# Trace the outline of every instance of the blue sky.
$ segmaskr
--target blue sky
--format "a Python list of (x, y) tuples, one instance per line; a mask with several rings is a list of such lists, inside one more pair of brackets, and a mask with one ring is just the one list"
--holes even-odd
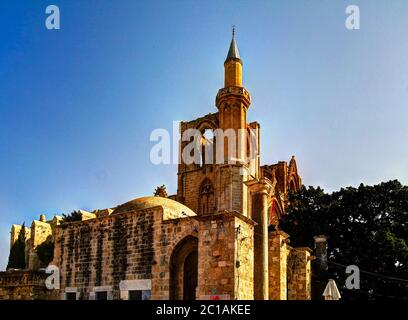
[[(110, 207), (139, 196), (151, 194), (157, 185), (166, 184), (170, 193), (176, 193), (176, 166), (156, 166), (150, 163), (149, 153), (153, 143), (149, 141), (150, 132), (157, 128), (171, 129), (173, 120), (187, 120), (215, 111), (214, 101), (217, 90), (223, 86), (223, 65), (231, 35), (231, 25), (237, 25), (237, 41), (244, 64), (244, 83), (253, 98), (247, 121), (260, 121), (262, 163), (273, 163), (297, 155), (299, 171), (306, 185), (319, 185), (329, 191), (360, 183), (373, 184), (393, 178), (408, 185), (408, 107), (408, 2), (404, 0), (349, 1), (335, 0), (227, 1), (182, 1), (84, 0), (78, 1), (2, 0), (0, 6), (0, 267), (4, 269), (8, 253), (10, 224), (24, 222), (28, 224), (42, 212), (50, 216), (80, 208), (87, 210)], [(360, 5), (362, 30), (352, 31), (345, 29), (345, 8), (350, 4)], [(61, 11), (61, 31), (45, 29), (45, 8), (51, 4), (57, 4)]]

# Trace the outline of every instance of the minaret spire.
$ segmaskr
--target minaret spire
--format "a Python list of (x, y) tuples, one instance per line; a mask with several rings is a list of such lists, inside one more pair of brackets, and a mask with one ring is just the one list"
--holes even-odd
[(232, 30), (232, 38), (227, 56), (225, 63), (226, 61), (233, 59), (237, 59), (242, 65), (242, 61), (241, 61), (239, 52), (237, 44), (235, 38), (235, 25), (233, 25)]
[(235, 38), (235, 26), (233, 26), (232, 31), (232, 37), (228, 53), (226, 59), (224, 63), (225, 73), (225, 87), (242, 87), (242, 65), (243, 65)]

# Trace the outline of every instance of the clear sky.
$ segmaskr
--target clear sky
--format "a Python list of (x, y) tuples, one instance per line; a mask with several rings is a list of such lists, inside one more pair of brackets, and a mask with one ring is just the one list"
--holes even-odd
[[(244, 64), (244, 84), (253, 97), (247, 120), (260, 122), (262, 163), (273, 163), (296, 155), (300, 173), (306, 185), (319, 185), (328, 191), (362, 183), (373, 184), (393, 178), (408, 185), (408, 2), (404, 0), (353, 0), (207, 1), (65, 0), (1, 0), (0, 8), (0, 268), (4, 268), (8, 254), (10, 224), (24, 222), (28, 225), (43, 212), (48, 216), (80, 209), (90, 210), (114, 206), (140, 196), (151, 194), (157, 185), (166, 184), (170, 194), (176, 193), (176, 166), (156, 166), (150, 163), (149, 152), (154, 143), (149, 141), (150, 132), (158, 127), (171, 129), (173, 120), (189, 120), (216, 110), (214, 100), (218, 89), (223, 86), (223, 64), (231, 37), (231, 25), (236, 24), (238, 45)], [(361, 30), (350, 31), (345, 28), (345, 8), (351, 4), (359, 5), (361, 13)], [(45, 29), (45, 8), (51, 4), (57, 4), (61, 11), (61, 31)]]

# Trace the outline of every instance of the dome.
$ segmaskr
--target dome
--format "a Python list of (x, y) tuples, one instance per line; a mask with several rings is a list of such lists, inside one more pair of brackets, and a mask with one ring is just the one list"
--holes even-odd
[(123, 204), (116, 207), (112, 214), (117, 214), (132, 211), (138, 211), (155, 207), (161, 206), (163, 209), (163, 220), (182, 218), (193, 216), (196, 216), (196, 213), (186, 206), (177, 201), (167, 198), (160, 197), (156, 196), (151, 196), (147, 197), (143, 197), (135, 199)]

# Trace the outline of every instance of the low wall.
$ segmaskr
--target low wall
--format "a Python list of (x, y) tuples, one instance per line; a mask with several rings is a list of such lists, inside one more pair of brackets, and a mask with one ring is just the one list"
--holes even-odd
[(56, 292), (46, 289), (45, 284), (45, 280), (48, 275), (42, 271), (20, 270), (8, 270), (10, 271), (0, 272), (0, 300), (52, 300), (57, 298)]

